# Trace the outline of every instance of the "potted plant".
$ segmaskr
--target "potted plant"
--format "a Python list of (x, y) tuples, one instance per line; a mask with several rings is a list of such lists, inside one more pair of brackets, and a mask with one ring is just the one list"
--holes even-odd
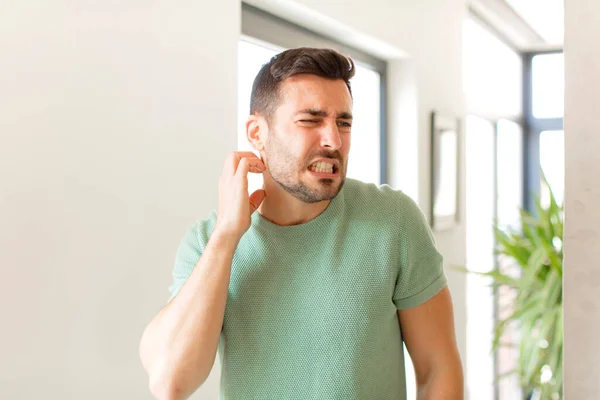
[[(496, 252), (502, 265), (509, 264), (516, 273), (500, 268), (485, 273), (462, 270), (488, 277), (495, 290), (504, 287), (514, 294), (509, 316), (498, 320), (496, 325), (492, 348), (494, 352), (501, 346), (518, 345), (519, 351), (518, 367), (508, 374), (517, 374), (524, 393), (529, 398), (549, 399), (553, 400), (562, 398), (563, 307), (562, 296), (563, 264), (563, 251), (562, 247), (564, 212), (562, 205), (558, 205), (550, 189), (550, 204), (546, 207), (542, 206), (539, 197), (535, 202), (535, 214), (520, 209), (520, 226), (516, 229), (501, 228), (494, 223), (494, 232), (497, 246)], [(501, 339), (507, 327), (512, 324), (516, 325), (520, 339), (518, 344), (503, 343)]]

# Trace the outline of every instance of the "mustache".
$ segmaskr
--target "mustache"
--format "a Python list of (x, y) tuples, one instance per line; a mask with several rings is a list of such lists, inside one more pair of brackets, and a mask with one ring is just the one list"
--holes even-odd
[(343, 160), (343, 158), (340, 152), (338, 151), (331, 151), (333, 152), (327, 151), (322, 151), (318, 153), (313, 155), (310, 159), (313, 160), (317, 158), (325, 158), (334, 159), (338, 160), (341, 164)]

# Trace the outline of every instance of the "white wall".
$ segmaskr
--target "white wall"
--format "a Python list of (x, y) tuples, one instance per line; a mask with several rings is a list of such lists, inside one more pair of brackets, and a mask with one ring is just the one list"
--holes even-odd
[[(13, 3), (0, 14), (0, 52), (3, 56), (0, 79), (0, 267), (9, 274), (0, 284), (3, 324), (0, 346), (0, 398), (22, 399), (107, 398), (149, 399), (146, 379), (136, 354), (142, 329), (166, 299), (175, 248), (187, 226), (216, 205), (216, 185), (224, 155), (236, 145), (236, 52), (240, 27), (239, 0), (223, 0), (204, 3), (187, 1), (125, 2), (36, 2), (30, 0)], [(463, 0), (396, 1), (303, 1), (255, 1), (268, 10), (273, 3), (303, 6), (409, 53), (409, 59), (389, 60), (391, 161), (390, 182), (411, 194), (426, 211), (429, 206), (429, 112), (433, 109), (464, 115), (461, 74), (461, 34), (465, 9)], [(448, 265), (465, 263), (464, 221), (457, 229), (436, 236)], [(465, 348), (465, 276), (448, 271), (455, 303), (458, 339), (464, 360)], [(217, 369), (193, 398), (218, 398), (218, 373)], [(464, 186), (460, 202), (464, 216)], [(406, 100), (417, 96), (416, 105)]]
[(231, 0), (212, 1), (209, 19), (205, 3), (195, 1), (23, 1), (4, 2), (0, 18), (0, 266), (3, 275), (0, 281), (0, 399), (150, 399), (148, 384), (137, 354), (142, 330), (167, 299), (175, 249), (185, 229), (215, 206), (218, 175), (223, 157), (236, 146), (236, 60), (239, 31), (239, 1)]
[(564, 360), (565, 400), (596, 399), (600, 390), (600, 368), (598, 362), (600, 358), (600, 299), (598, 295), (600, 288), (600, 230), (600, 188), (598, 184), (600, 176), (600, 141), (598, 119), (598, 105), (600, 101), (600, 48), (597, 44), (600, 37), (600, 3), (596, 0), (570, 0), (565, 3), (566, 20), (565, 27), (565, 172), (564, 293), (564, 317), (565, 337)]

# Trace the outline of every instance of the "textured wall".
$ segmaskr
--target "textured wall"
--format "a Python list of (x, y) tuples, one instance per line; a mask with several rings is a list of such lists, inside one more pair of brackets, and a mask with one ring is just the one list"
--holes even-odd
[(565, 289), (564, 293), (565, 307), (565, 358), (564, 367), (566, 400), (594, 400), (599, 398), (600, 386), (600, 273), (600, 139), (598, 116), (600, 100), (600, 47), (598, 43), (600, 36), (600, 3), (596, 0), (568, 0), (566, 4), (565, 58), (566, 78), (565, 110), (566, 172), (565, 201)]

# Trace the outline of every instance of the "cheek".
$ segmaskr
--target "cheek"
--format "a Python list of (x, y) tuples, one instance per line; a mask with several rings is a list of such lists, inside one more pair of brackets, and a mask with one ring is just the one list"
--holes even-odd
[(344, 136), (342, 138), (343, 143), (342, 148), (345, 153), (348, 154), (349, 151), (351, 146), (351, 134), (347, 133), (349, 134), (344, 134)]
[(298, 136), (292, 136), (291, 131), (289, 135), (279, 134), (270, 137), (265, 150), (272, 162), (280, 164), (293, 165), (294, 161), (301, 165), (304, 162), (303, 157), (307, 155), (303, 153), (304, 149), (304, 145), (295, 140)]

